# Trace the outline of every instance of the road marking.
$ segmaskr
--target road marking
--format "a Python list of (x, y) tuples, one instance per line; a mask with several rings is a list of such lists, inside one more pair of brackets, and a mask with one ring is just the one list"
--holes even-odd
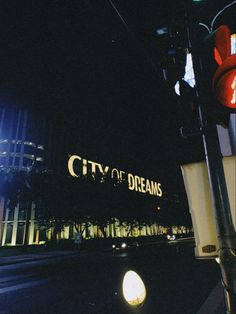
[(34, 286), (37, 286), (45, 283), (49, 281), (49, 279), (39, 279), (41, 280), (36, 280), (24, 283), (11, 286), (10, 287), (0, 288), (0, 294), (4, 294), (5, 293), (19, 290), (27, 288)]

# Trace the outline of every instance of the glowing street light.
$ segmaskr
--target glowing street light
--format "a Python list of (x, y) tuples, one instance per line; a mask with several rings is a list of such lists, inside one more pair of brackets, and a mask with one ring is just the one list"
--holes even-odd
[(127, 303), (132, 306), (138, 307), (142, 306), (146, 298), (146, 289), (144, 284), (140, 276), (135, 272), (131, 270), (127, 272), (126, 273), (123, 279), (123, 286), (122, 284), (123, 291), (123, 295)]

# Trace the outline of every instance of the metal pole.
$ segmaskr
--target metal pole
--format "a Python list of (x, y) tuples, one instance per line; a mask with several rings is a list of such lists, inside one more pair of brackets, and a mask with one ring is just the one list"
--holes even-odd
[(210, 184), (213, 202), (219, 245), (219, 250), (220, 264), (222, 276), (222, 281), (224, 288), (227, 314), (236, 314), (236, 241), (235, 232), (232, 220), (226, 185), (222, 160), (217, 133), (216, 126), (213, 124), (207, 126), (203, 134), (203, 140)]
[[(204, 109), (204, 100), (202, 102), (204, 86), (202, 86), (202, 73), (204, 73), (199, 52), (194, 45), (191, 38), (194, 30), (190, 28), (193, 25), (188, 22), (188, 12), (186, 12), (186, 22), (189, 44), (192, 54), (196, 85), (196, 91), (198, 102), (198, 107), (199, 119), (205, 153), (205, 157), (207, 165), (213, 204), (217, 231), (219, 246), (220, 268), (221, 268), (222, 280), (225, 292), (226, 310), (227, 314), (236, 314), (236, 235), (232, 219), (228, 195), (225, 178), (218, 136), (216, 127), (216, 123), (206, 116)], [(188, 1), (187, 3), (186, 10), (188, 7)]]

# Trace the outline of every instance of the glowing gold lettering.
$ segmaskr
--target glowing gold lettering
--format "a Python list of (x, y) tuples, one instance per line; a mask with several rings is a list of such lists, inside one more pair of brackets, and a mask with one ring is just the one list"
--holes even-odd
[(119, 174), (120, 180), (120, 182), (124, 181), (126, 176), (126, 172), (122, 171), (121, 170)]
[(162, 192), (161, 185), (162, 184), (158, 183), (158, 196), (161, 197), (162, 196)]
[(152, 194), (150, 183), (148, 179), (146, 181), (146, 192), (148, 192), (151, 196)]
[(82, 171), (82, 175), (86, 176), (87, 174), (87, 160), (85, 159), (83, 159), (83, 166)]
[(158, 195), (158, 186), (157, 182), (155, 182), (151, 181), (151, 190), (153, 195)]
[(71, 175), (71, 176), (75, 177), (79, 177), (79, 175), (75, 173), (74, 168), (74, 161), (77, 160), (82, 160), (82, 158), (81, 157), (76, 155), (73, 155), (69, 158), (68, 163), (68, 168), (69, 172)]
[(116, 172), (116, 178), (118, 183), (119, 181), (119, 170), (115, 168), (114, 168), (111, 173), (111, 176), (114, 180), (114, 172)]
[(142, 193), (146, 193), (145, 184), (145, 180), (142, 176), (140, 180), (141, 182), (141, 191)]
[[(99, 171), (104, 177), (109, 174), (112, 179), (116, 179), (117, 183), (120, 183), (128, 181), (128, 189), (143, 193), (148, 193), (151, 195), (155, 195), (161, 197), (163, 194), (161, 184), (130, 173), (127, 174), (125, 171), (119, 170), (114, 167), (111, 171), (109, 166), (103, 166), (102, 164), (88, 160), (84, 159), (77, 155), (73, 155), (69, 157), (68, 164), (68, 170), (71, 176), (78, 178), (80, 175), (87, 176), (88, 174), (88, 165), (90, 165), (91, 172), (89, 171), (90, 174), (93, 178), (95, 180), (96, 171)], [(232, 85), (232, 88), (235, 88), (236, 82), (236, 76)], [(75, 162), (76, 162), (80, 161), (80, 170)], [(101, 182), (105, 182), (102, 179)]]
[(130, 190), (134, 190), (135, 186), (135, 182), (134, 177), (131, 173), (128, 173), (128, 187)]
[(135, 176), (135, 190), (139, 192), (141, 192), (140, 183), (140, 177), (139, 176)]
[(99, 171), (103, 174), (101, 175), (105, 175), (104, 176), (108, 173), (109, 169), (109, 166), (105, 166), (104, 170), (101, 164), (98, 164)]
[(96, 169), (97, 165), (99, 167), (100, 164), (92, 161), (87, 161), (90, 165), (91, 163), (91, 171), (94, 176), (96, 173)]

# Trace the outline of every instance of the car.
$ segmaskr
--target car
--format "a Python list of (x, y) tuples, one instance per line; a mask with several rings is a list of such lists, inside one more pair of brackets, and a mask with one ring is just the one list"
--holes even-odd
[(125, 251), (124, 252), (129, 250), (136, 249), (139, 247), (139, 243), (136, 241), (128, 243), (127, 241), (122, 241), (120, 242), (119, 242), (112, 244), (112, 248), (113, 252), (121, 252)]
[(171, 235), (167, 234), (166, 238), (167, 236), (167, 240), (172, 241), (176, 239), (175, 235)]

